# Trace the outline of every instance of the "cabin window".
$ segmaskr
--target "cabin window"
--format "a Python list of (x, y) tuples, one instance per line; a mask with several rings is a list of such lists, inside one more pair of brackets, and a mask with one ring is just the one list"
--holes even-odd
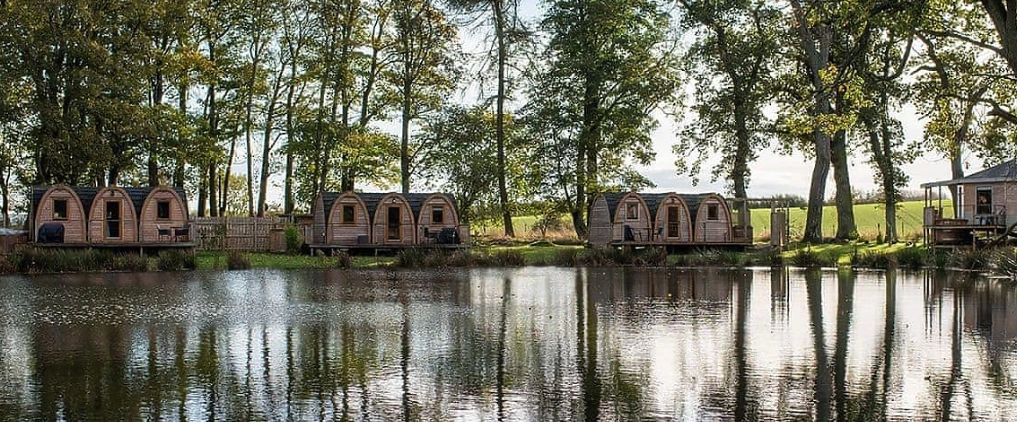
[(166, 220), (170, 219), (170, 201), (157, 201), (157, 219), (162, 220)]
[(976, 191), (976, 214), (992, 214), (993, 209), (992, 187), (979, 187)]
[(343, 205), (342, 210), (342, 218), (341, 222), (345, 224), (355, 224), (355, 207), (352, 205)]
[(435, 206), (432, 210), (432, 216), (431, 220), (432, 224), (444, 224), (444, 208), (440, 206)]
[(68, 201), (65, 199), (54, 199), (53, 202), (53, 220), (68, 220)]
[(707, 209), (707, 219), (712, 221), (719, 220), (719, 208), (717, 204), (708, 204)]
[(392, 240), (397, 240), (401, 239), (401, 232), (400, 228), (401, 220), (401, 211), (399, 206), (390, 206), (387, 211), (388, 215), (387, 226), (387, 239)]
[(105, 203), (106, 227), (106, 237), (111, 238), (121, 238), (121, 209), (119, 201), (108, 201)]
[(626, 219), (631, 220), (638, 220), (638, 203), (628, 203), (626, 209)]

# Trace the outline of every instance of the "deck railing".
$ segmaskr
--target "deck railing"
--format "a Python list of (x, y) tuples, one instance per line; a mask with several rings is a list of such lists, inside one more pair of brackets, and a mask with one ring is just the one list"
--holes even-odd
[(945, 212), (945, 215), (938, 215), (938, 208), (930, 207), (926, 214), (926, 225), (941, 226), (962, 225), (995, 226), (1000, 226), (1007, 225), (1008, 214), (1005, 206), (999, 205), (992, 206), (964, 205), (958, 209), (959, 213), (957, 218), (950, 212)]

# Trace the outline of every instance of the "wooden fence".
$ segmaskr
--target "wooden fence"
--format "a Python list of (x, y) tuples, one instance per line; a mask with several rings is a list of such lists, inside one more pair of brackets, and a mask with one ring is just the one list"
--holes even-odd
[(272, 247), (271, 237), (274, 229), (279, 230), (284, 229), (288, 223), (288, 219), (273, 217), (212, 217), (210, 218), (195, 218), (192, 225), (192, 232), (198, 250), (269, 251)]

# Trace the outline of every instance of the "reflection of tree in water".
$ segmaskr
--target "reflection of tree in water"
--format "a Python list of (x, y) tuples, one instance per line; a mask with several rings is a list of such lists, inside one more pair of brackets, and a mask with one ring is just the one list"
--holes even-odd
[(822, 273), (817, 270), (810, 270), (805, 273), (806, 289), (810, 319), (813, 337), (815, 361), (815, 382), (814, 387), (815, 419), (821, 421), (830, 420), (830, 404), (832, 393), (832, 381), (825, 344), (825, 338), (822, 303)]

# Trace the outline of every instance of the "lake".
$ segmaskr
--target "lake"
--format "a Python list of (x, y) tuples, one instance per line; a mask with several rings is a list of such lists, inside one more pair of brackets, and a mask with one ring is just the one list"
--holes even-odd
[(854, 272), (778, 270), (676, 270), (527, 268), (436, 272), (253, 271), (29, 276), (0, 277), (0, 419), (70, 419), (367, 420), (784, 419), (1005, 419), (1017, 413), (1017, 293), (1008, 284), (954, 273)]

